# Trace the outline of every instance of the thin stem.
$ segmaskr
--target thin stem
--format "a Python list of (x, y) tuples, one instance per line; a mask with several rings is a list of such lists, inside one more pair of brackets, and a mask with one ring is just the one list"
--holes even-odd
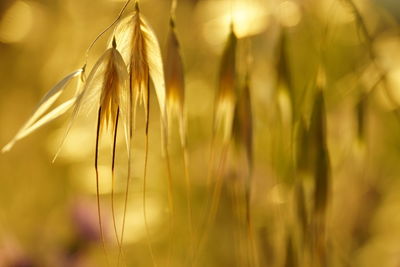
[[(207, 194), (208, 195), (212, 195), (211, 182), (211, 180), (214, 174), (214, 162), (216, 151), (215, 145), (216, 143), (215, 117), (215, 115), (213, 119), (213, 124), (212, 139), (210, 147), (210, 152), (208, 166), (208, 171), (206, 180)], [(202, 207), (202, 219), (199, 224), (197, 228), (201, 230), (199, 231), (206, 231), (201, 229), (204, 227), (205, 229), (207, 226), (208, 208), (210, 204), (210, 198), (207, 198), (204, 207)], [(203, 235), (201, 232), (200, 235), (197, 246), (197, 250), (196, 254), (193, 255), (193, 259), (192, 263), (195, 267), (196, 261), (200, 252), (200, 248), (202, 243)], [(215, 107), (214, 109), (214, 115), (215, 113)]]
[(116, 19), (114, 20), (112, 24), (111, 24), (98, 35), (97, 36), (92, 42), (88, 48), (86, 52), (85, 59), (85, 65), (86, 65), (90, 51), (98, 40), (99, 40), (101, 36), (105, 34), (108, 30), (116, 24), (122, 16), (124, 12), (131, 0), (127, 0)]
[[(116, 151), (117, 133), (118, 129), (119, 115), (120, 112), (119, 107), (117, 110), (116, 119), (113, 137), (112, 161), (112, 167), (111, 165), (112, 175), (112, 179), (111, 196), (111, 200), (112, 216), (114, 231), (116, 238), (119, 250), (121, 251), (122, 249), (122, 245), (120, 241), (118, 236), (118, 232), (116, 224), (115, 208), (114, 203), (114, 199), (115, 179), (115, 161)], [(117, 267), (119, 266), (119, 260), (120, 258), (118, 257)]]
[[(118, 263), (120, 257), (122, 253), (122, 249), (125, 227), (126, 215), (128, 199), (129, 192), (129, 188), (131, 176), (131, 153), (132, 149), (131, 149), (134, 130), (135, 130), (135, 119), (136, 111), (134, 108), (134, 114), (132, 118), (132, 110), (131, 110), (133, 102), (133, 98), (132, 85), (133, 81), (132, 79), (132, 75), (129, 75), (129, 87), (130, 91), (129, 104), (128, 114), (129, 118), (129, 130), (128, 151), (128, 170), (126, 186), (125, 190), (125, 194), (124, 207), (122, 223), (121, 236), (121, 245), (118, 257)], [(130, 64), (129, 71), (131, 74), (132, 69), (131, 65)]]
[(242, 213), (242, 209), (240, 199), (240, 182), (238, 181), (234, 181), (231, 185), (232, 197), (231, 195), (232, 206), (232, 210), (237, 221), (239, 230), (235, 228), (234, 234), (235, 242), (236, 245), (235, 248), (237, 252), (235, 253), (237, 258), (236, 259), (239, 264), (240, 262), (240, 266), (248, 266), (247, 254), (246, 253), (246, 248), (243, 244), (244, 239), (242, 235), (243, 222)]
[(186, 194), (187, 202), (189, 227), (190, 243), (190, 266), (194, 265), (193, 264), (194, 250), (194, 243), (193, 222), (192, 208), (191, 197), (191, 186), (189, 168), (189, 158), (187, 149), (186, 145), (182, 147), (183, 151), (184, 168), (185, 172), (185, 182), (186, 190), (187, 196)]
[(259, 266), (259, 261), (258, 257), (256, 241), (254, 235), (254, 231), (251, 213), (251, 209), (250, 204), (251, 198), (250, 188), (244, 188), (245, 192), (245, 201), (246, 217), (247, 233), (249, 240), (249, 249), (250, 253), (251, 265), (257, 267)]
[(149, 81), (147, 78), (147, 104), (146, 102), (147, 107), (145, 133), (145, 155), (144, 164), (143, 185), (143, 214), (144, 222), (146, 230), (147, 238), (147, 243), (153, 264), (153, 266), (157, 266), (155, 259), (154, 253), (152, 247), (150, 237), (150, 232), (147, 219), (146, 202), (146, 186), (147, 174), (148, 152), (148, 145), (149, 127), (150, 105), (150, 92)]
[(100, 233), (101, 240), (103, 248), (107, 263), (107, 266), (110, 266), (110, 264), (107, 253), (105, 245), (105, 242), (103, 229), (101, 216), (100, 199), (99, 183), (98, 162), (98, 149), (100, 132), (101, 122), (101, 108), (100, 106), (98, 113), (97, 129), (96, 134), (95, 156), (95, 161), (96, 183), (96, 195), (97, 199), (98, 217)]
[(210, 226), (214, 222), (216, 214), (217, 213), (219, 204), (223, 181), (223, 171), (225, 164), (228, 152), (228, 144), (225, 144), (223, 149), (222, 152), (219, 167), (218, 165), (218, 170), (216, 180), (216, 184), (214, 188), (211, 205), (207, 224)]
[[(119, 264), (119, 260), (122, 254), (122, 250), (124, 235), (125, 228), (126, 216), (127, 207), (129, 191), (129, 187), (131, 175), (131, 145), (129, 142), (128, 155), (128, 172), (126, 186), (125, 191), (124, 208), (122, 222), (121, 234), (120, 245), (119, 253), (118, 258), (118, 262)], [(130, 140), (132, 137), (133, 136), (130, 136)]]
[(170, 159), (168, 149), (168, 144), (166, 141), (165, 146), (165, 154), (167, 170), (168, 180), (168, 201), (170, 212), (171, 212), (169, 217), (170, 223), (170, 241), (171, 243), (169, 247), (168, 258), (168, 262), (167, 266), (169, 266), (170, 259), (172, 248), (173, 250), (172, 243), (172, 239), (174, 232), (174, 220), (175, 212), (174, 208), (173, 191), (173, 184), (171, 168), (170, 163)]
[(218, 164), (216, 179), (214, 189), (212, 195), (210, 210), (206, 219), (204, 229), (200, 236), (198, 247), (198, 251), (195, 259), (200, 254), (203, 247), (207, 239), (207, 235), (215, 219), (216, 214), (218, 209), (223, 182), (223, 173), (225, 164), (228, 154), (229, 142), (225, 142), (223, 146), (220, 159), (219, 166)]

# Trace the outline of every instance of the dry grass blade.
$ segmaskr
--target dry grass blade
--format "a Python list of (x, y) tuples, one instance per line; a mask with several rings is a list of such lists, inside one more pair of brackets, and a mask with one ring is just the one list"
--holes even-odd
[(52, 110), (39, 119), (33, 124), (29, 127), (24, 130), (23, 132), (18, 135), (18, 140), (25, 137), (44, 125), (52, 121), (60, 116), (69, 110), (74, 104), (76, 100), (75, 96), (73, 99), (68, 100), (56, 107)]
[(31, 133), (35, 130), (47, 123), (50, 122), (65, 113), (72, 105), (74, 101), (67, 101), (63, 104), (53, 110), (47, 115), (43, 116), (54, 103), (58, 99), (72, 79), (82, 74), (84, 70), (83, 68), (73, 72), (68, 75), (58, 83), (49, 91), (46, 94), (41, 100), (34, 111), (32, 116), (29, 119), (18, 132), (14, 138), (5, 146), (3, 147), (2, 151), (3, 153), (9, 151), (17, 141), (23, 138)]

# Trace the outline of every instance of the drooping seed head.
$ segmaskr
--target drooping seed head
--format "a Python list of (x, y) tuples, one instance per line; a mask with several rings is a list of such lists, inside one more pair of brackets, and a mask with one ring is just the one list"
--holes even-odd
[(174, 23), (171, 22), (168, 36), (167, 47), (167, 51), (165, 65), (165, 80), (167, 96), (167, 101), (168, 109), (176, 109), (180, 110), (179, 112), (183, 110), (184, 102), (184, 97), (185, 91), (183, 65), (182, 58), (180, 52), (180, 46), (176, 34), (174, 27)]
[(235, 34), (232, 29), (223, 53), (221, 62), (219, 75), (218, 88), (216, 96), (216, 108), (214, 116), (214, 131), (217, 131), (218, 127), (222, 127), (223, 133), (223, 139), (226, 143), (230, 139), (231, 135), (234, 112), (236, 97), (236, 56), (237, 38)]
[(137, 102), (139, 101), (145, 104), (145, 112), (148, 112), (147, 104), (149, 79), (151, 79), (155, 89), (159, 104), (162, 118), (165, 122), (166, 111), (165, 98), (165, 86), (162, 59), (158, 41), (153, 31), (141, 14), (137, 3), (136, 3), (134, 12), (119, 22), (116, 27), (114, 33), (115, 38), (122, 56), (128, 67), (129, 77), (130, 80), (129, 85), (132, 95), (135, 99), (133, 110), (135, 113)]
[(167, 106), (168, 118), (170, 119), (174, 116), (176, 116), (179, 122), (180, 133), (181, 141), (182, 145), (185, 146), (186, 140), (186, 132), (184, 104), (185, 88), (183, 62), (180, 52), (180, 47), (178, 39), (176, 35), (175, 28), (175, 24), (172, 18), (170, 20), (170, 26), (167, 43), (167, 51), (165, 65), (165, 76), (167, 100)]

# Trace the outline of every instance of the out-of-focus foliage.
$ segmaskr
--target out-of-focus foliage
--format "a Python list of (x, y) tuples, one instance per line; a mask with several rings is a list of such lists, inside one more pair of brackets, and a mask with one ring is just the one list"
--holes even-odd
[[(182, 58), (185, 84), (186, 139), (189, 173), (185, 172), (179, 129), (172, 120), (168, 126), (168, 146), (174, 208), (171, 212), (168, 202), (168, 166), (162, 150), (159, 103), (153, 89), (150, 98), (149, 154), (147, 180), (147, 206), (148, 236), (143, 218), (142, 196), (145, 116), (143, 109), (138, 109), (135, 135), (132, 141), (132, 175), (125, 228), (122, 262), (129, 266), (153, 266), (147, 244), (151, 243), (158, 266), (189, 266), (192, 261), (198, 266), (399, 266), (400, 262), (400, 174), (400, 40), (399, 33), (400, 3), (396, 0), (178, 0), (174, 26)], [(73, 126), (56, 162), (51, 164), (66, 129), (70, 112), (22, 140), (8, 153), (0, 155), (0, 266), (107, 266), (98, 228), (94, 163), (97, 110), (85, 110)], [(44, 93), (66, 75), (84, 64), (86, 50), (92, 40), (116, 18), (125, 1), (117, 0), (0, 0), (0, 146), (5, 145), (34, 110)], [(241, 150), (230, 143), (225, 164), (220, 165), (219, 156), (209, 163), (210, 147), (219, 147), (213, 143), (213, 122), (222, 53), (229, 35), (231, 20), (237, 39), (235, 81), (233, 91), (250, 98), (243, 103), (239, 112), (243, 123), (233, 122), (233, 138), (246, 140)], [(112, 224), (111, 203), (111, 137), (105, 135), (99, 149), (100, 194), (107, 254), (112, 266), (116, 266), (119, 251)], [(170, 1), (140, 0), (140, 9), (158, 37), (162, 55), (165, 59), (170, 18)], [(122, 133), (118, 142), (116, 159), (115, 207), (117, 227), (121, 227), (124, 204), (128, 157)], [(208, 184), (207, 173), (219, 173), (223, 180), (218, 210), (211, 225), (205, 225), (215, 177)], [(111, 30), (96, 43), (89, 56), (89, 70), (105, 50), (113, 31)], [(191, 179), (192, 233), (189, 224), (185, 175)], [(62, 97), (61, 101), (76, 94), (72, 84)], [(250, 127), (243, 132), (236, 127)], [(246, 111), (251, 102), (251, 113)], [(126, 12), (134, 10), (131, 4)]]

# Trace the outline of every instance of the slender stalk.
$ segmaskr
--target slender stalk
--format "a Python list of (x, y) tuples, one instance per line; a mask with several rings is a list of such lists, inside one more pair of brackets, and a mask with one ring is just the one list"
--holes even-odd
[(131, 0), (127, 0), (116, 19), (105, 29), (99, 34), (96, 37), (92, 42), (86, 51), (85, 56), (85, 67), (89, 56), (90, 51), (98, 40), (99, 40), (102, 35), (103, 35), (112, 27), (119, 21), (122, 16), (124, 12)]
[[(114, 198), (115, 192), (114, 194), (115, 184), (115, 159), (116, 151), (117, 133), (118, 129), (119, 115), (120, 111), (118, 107), (116, 116), (116, 120), (113, 137), (112, 161), (112, 167), (111, 165), (112, 173), (112, 179), (111, 196), (111, 200), (112, 216), (114, 231), (117, 242), (118, 247), (121, 252), (122, 250), (122, 245), (119, 238), (118, 233), (116, 222), (115, 209), (114, 202)], [(118, 255), (117, 267), (119, 266), (120, 255), (119, 257)]]
[(251, 262), (251, 266), (258, 267), (259, 265), (259, 261), (256, 242), (254, 235), (254, 231), (251, 213), (250, 200), (250, 196), (251, 196), (249, 188), (245, 188), (245, 200), (246, 208), (245, 206), (246, 212), (246, 219), (247, 231), (247, 235), (249, 239), (249, 249)]
[(118, 259), (118, 264), (120, 259), (120, 258), (123, 253), (122, 249), (124, 237), (125, 228), (126, 216), (127, 207), (129, 191), (129, 187), (131, 174), (131, 148), (129, 144), (128, 155), (128, 173), (125, 191), (124, 208), (123, 212), (122, 225), (121, 232), (120, 245)]
[(234, 228), (234, 240), (236, 253), (236, 259), (240, 266), (248, 266), (248, 259), (244, 259), (247, 257), (246, 248), (243, 244), (242, 228), (244, 224), (242, 216), (242, 209), (240, 199), (240, 187), (240, 181), (236, 180), (231, 184), (231, 188), (232, 196), (231, 194), (232, 209), (234, 216), (234, 220), (236, 220), (238, 225), (238, 229)]
[(97, 129), (96, 134), (95, 156), (95, 161), (96, 183), (96, 194), (97, 202), (98, 214), (98, 218), (100, 234), (102, 245), (106, 259), (107, 263), (107, 266), (110, 266), (110, 264), (105, 244), (104, 234), (103, 229), (101, 215), (100, 199), (99, 184), (98, 162), (98, 149), (100, 132), (101, 120), (101, 108), (100, 106), (98, 113)]
[(217, 213), (220, 200), (220, 198), (223, 182), (223, 172), (228, 153), (229, 144), (225, 144), (223, 148), (217, 174), (215, 187), (214, 187), (210, 211), (207, 224), (210, 226), (214, 222), (216, 214)]
[(147, 219), (146, 202), (146, 186), (147, 174), (148, 152), (148, 145), (149, 127), (150, 105), (150, 93), (149, 80), (147, 80), (147, 104), (146, 102), (147, 108), (146, 120), (145, 133), (145, 155), (144, 164), (143, 185), (143, 214), (144, 222), (146, 230), (147, 238), (147, 243), (150, 254), (153, 264), (154, 267), (158, 266), (157, 265), (151, 243), (150, 236), (150, 232), (148, 223)]
[(168, 256), (168, 262), (167, 266), (169, 266), (171, 256), (171, 252), (173, 249), (172, 242), (173, 244), (172, 240), (174, 233), (174, 220), (175, 212), (174, 208), (173, 191), (173, 184), (171, 168), (170, 163), (170, 158), (168, 150), (168, 144), (169, 143), (165, 142), (165, 152), (166, 162), (168, 181), (168, 203), (170, 211), (171, 212), (169, 216), (169, 226), (170, 242)]
[(193, 264), (194, 250), (194, 241), (193, 220), (192, 206), (191, 199), (191, 184), (190, 180), (189, 163), (189, 158), (187, 148), (185, 144), (183, 147), (182, 145), (183, 153), (184, 168), (185, 174), (185, 178), (186, 194), (188, 214), (189, 231), (190, 245), (190, 266), (194, 265)]
[[(121, 245), (118, 257), (118, 264), (120, 258), (122, 254), (122, 249), (125, 227), (126, 215), (128, 199), (129, 192), (129, 188), (131, 176), (131, 157), (132, 157), (131, 153), (132, 149), (131, 148), (132, 144), (133, 134), (135, 130), (135, 114), (132, 118), (131, 109), (132, 105), (133, 107), (133, 98), (132, 85), (133, 81), (132, 79), (132, 75), (129, 75), (129, 84), (130, 92), (128, 116), (129, 116), (129, 126), (130, 124), (129, 130), (128, 151), (128, 170), (126, 186), (125, 191), (125, 195), (124, 206), (122, 222), (121, 235), (121, 242), (120, 240)], [(130, 65), (130, 67), (129, 72), (133, 71), (132, 70)], [(135, 113), (135, 109), (134, 112)]]
[(207, 235), (215, 219), (216, 214), (218, 209), (220, 198), (223, 182), (223, 173), (227, 156), (228, 156), (229, 142), (225, 142), (223, 146), (220, 159), (217, 170), (215, 185), (213, 190), (212, 195), (211, 203), (207, 218), (206, 217), (204, 229), (200, 236), (197, 254), (195, 255), (194, 262), (201, 252), (204, 245), (207, 240)]

